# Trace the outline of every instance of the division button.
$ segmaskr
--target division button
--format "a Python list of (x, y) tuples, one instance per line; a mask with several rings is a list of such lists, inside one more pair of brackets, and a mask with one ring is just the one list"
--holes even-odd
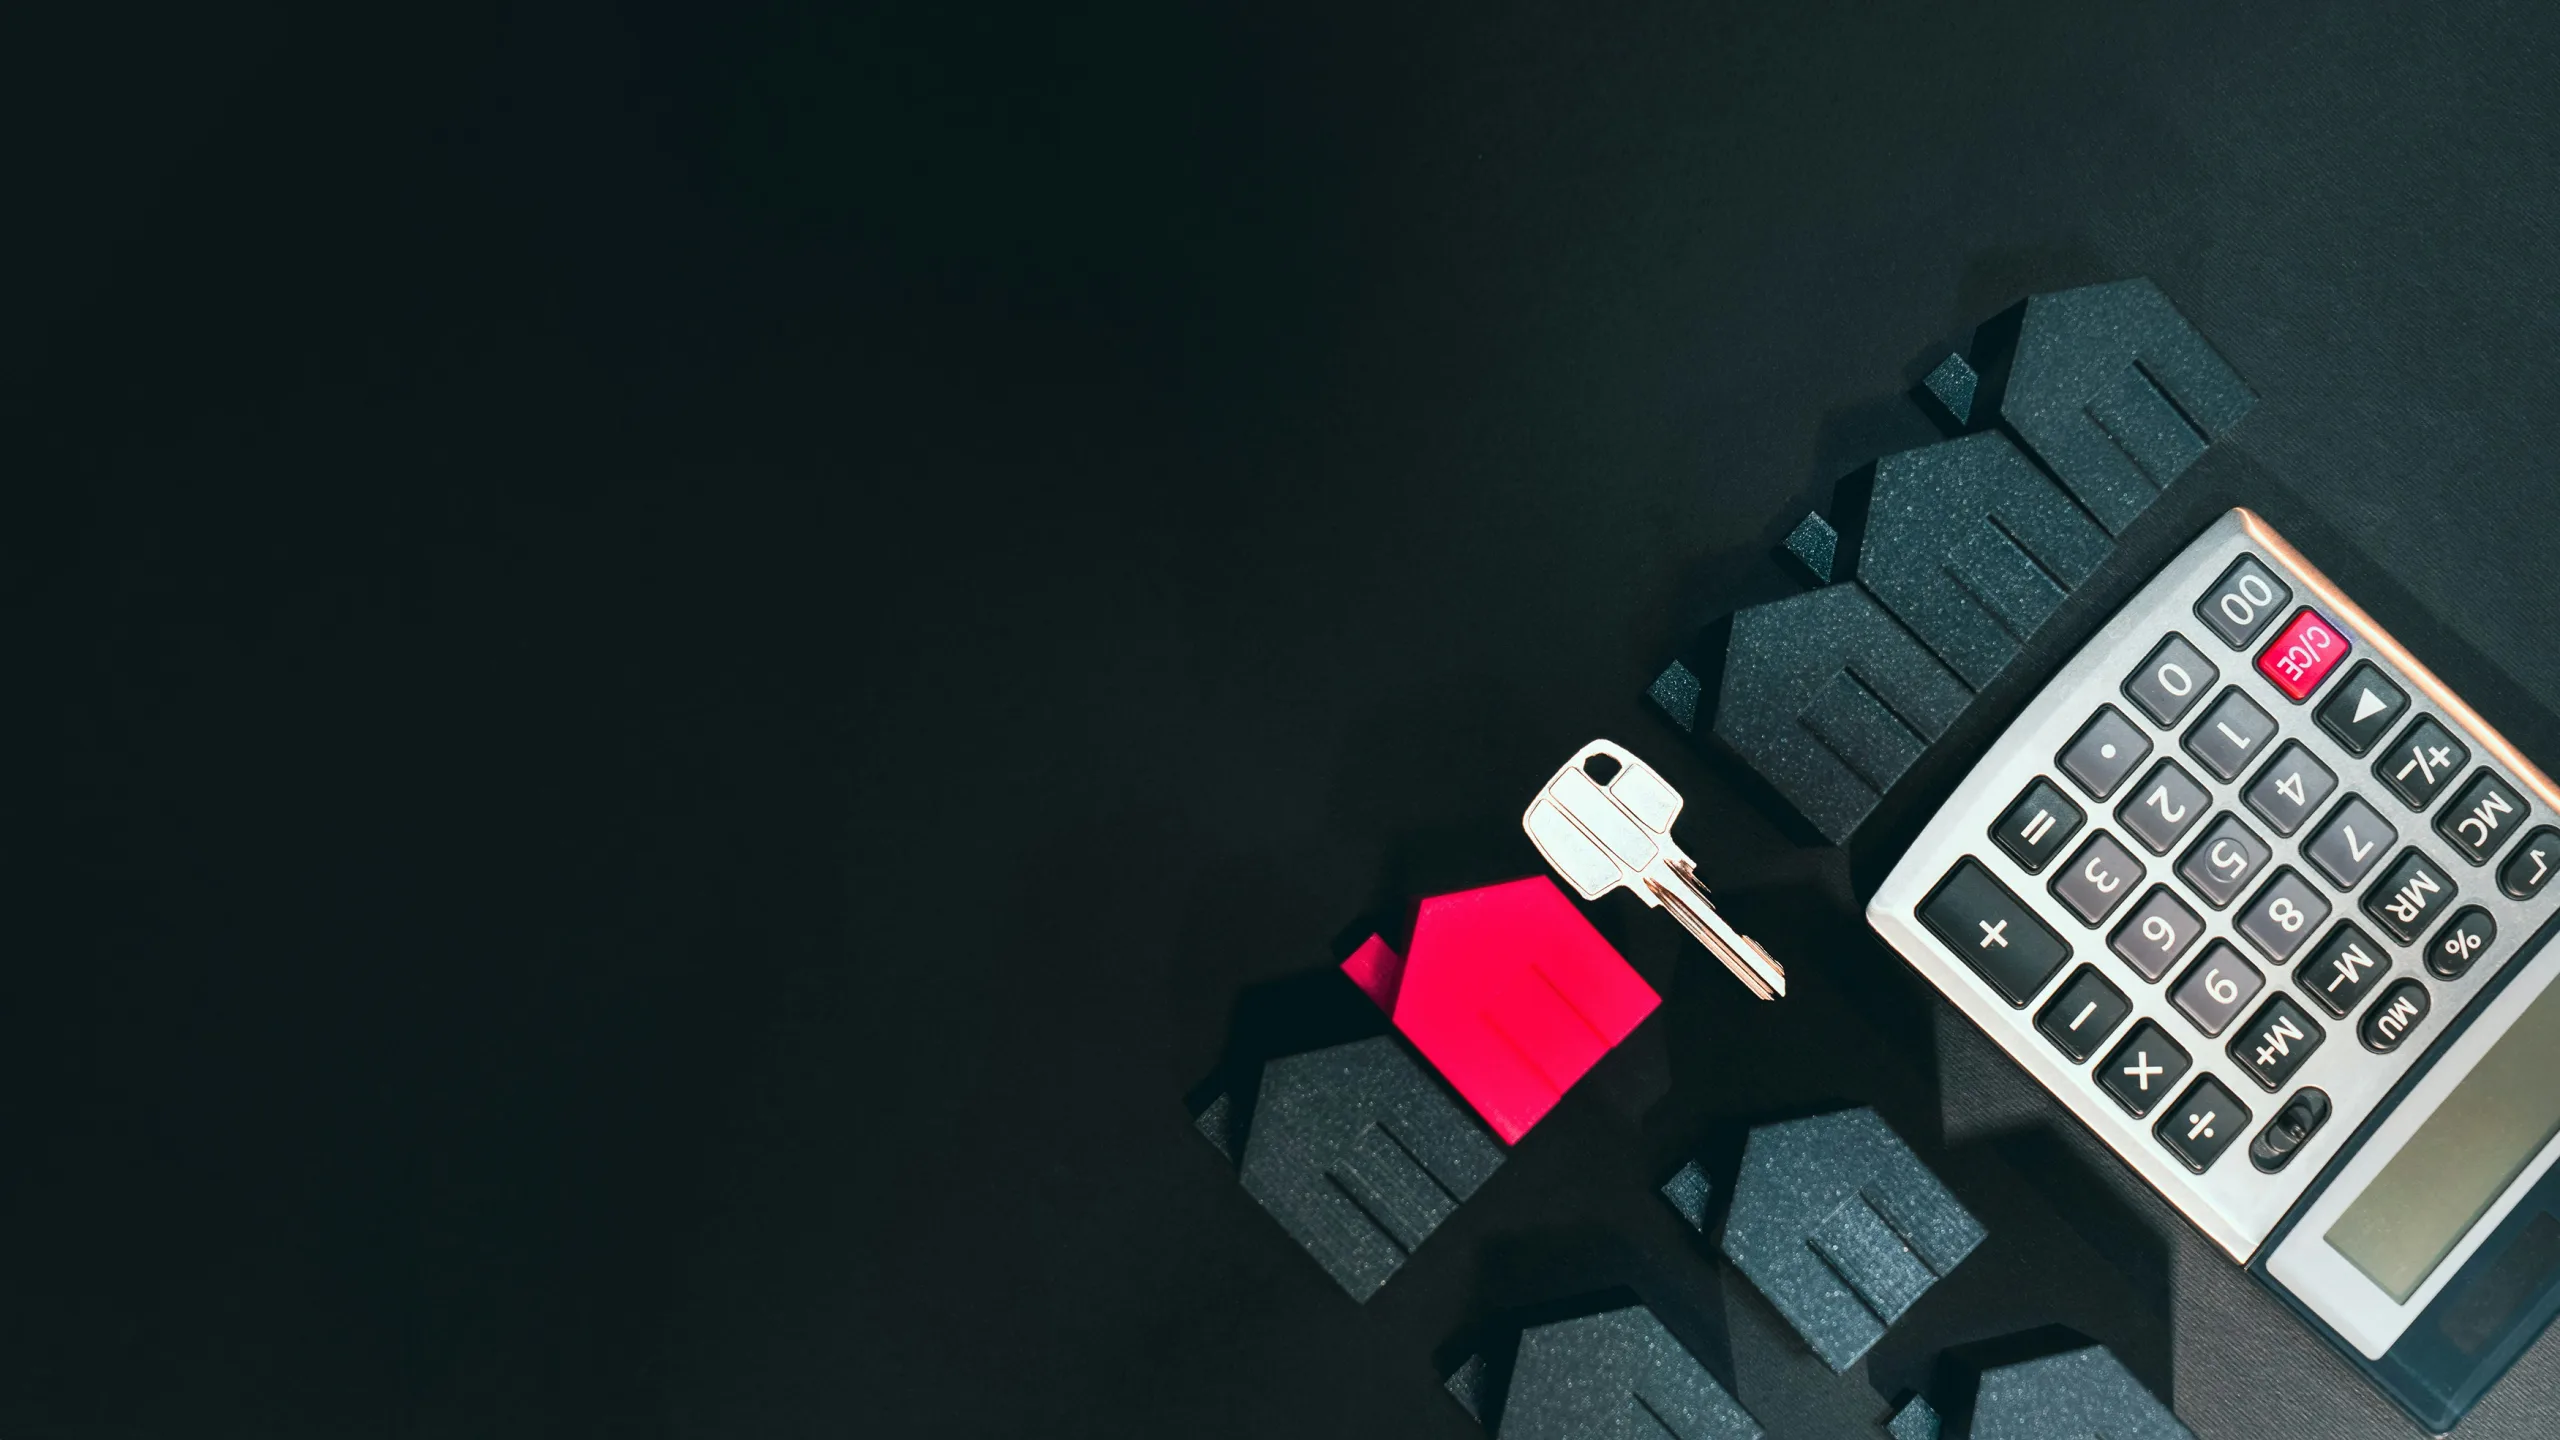
[(2124, 682), (2123, 692), (2162, 728), (2174, 727), (2190, 708), (2209, 692), (2219, 669), (2183, 637), (2172, 632)]
[(2299, 742), (2286, 742), (2253, 781), (2243, 796), (2250, 807), (2279, 835), (2291, 835), (2325, 802), (2336, 787), (2336, 777)]
[(2038, 1029), (2073, 1062), (2087, 1061), (2132, 1011), (2128, 999), (2093, 967), (2084, 965), (2074, 974), (2037, 1018)]
[(2334, 1017), (2342, 1018), (2389, 973), (2392, 963), (2388, 953), (2351, 922), (2342, 922), (2296, 972), (2296, 984)]
[(2430, 1010), (2429, 995), (2422, 982), (2404, 977), (2386, 989), (2363, 1018), (2358, 1027), (2359, 1037), (2367, 1048), (2378, 1053), (2393, 1052), (2421, 1022)]
[(2275, 964), (2284, 964), (2307, 942), (2330, 913), (2331, 905), (2308, 881), (2291, 869), (2282, 869), (2263, 887), (2235, 921), (2235, 928)]
[(2159, 1140), (2191, 1170), (2203, 1174), (2235, 1140), (2246, 1133), (2252, 1117), (2247, 1107), (2214, 1077), (2200, 1076), (2176, 1106), (2172, 1107), (2153, 1131)]
[(2069, 956), (2070, 946), (1994, 878), (1979, 862), (1969, 857), (1960, 861), (1918, 911), (1923, 920), (1950, 949), (1963, 958), (2014, 1007), (2023, 1008)]
[(2233, 649), (2243, 649), (2283, 608), (2293, 595), (2288, 585), (2253, 556), (2244, 556), (2226, 571), (2220, 581), (2198, 601), (2194, 612)]
[(2371, 750), (2407, 708), (2407, 694), (2370, 662), (2360, 662), (2337, 691), (2317, 711), (2318, 723), (2351, 753), (2360, 756)]
[(2232, 1039), (2226, 1052), (2249, 1073), (2253, 1080), (2271, 1093), (2281, 1088), (2326, 1038), (2322, 1027), (2289, 998), (2280, 994), (2273, 997)]
[(2424, 810), (2469, 760), (2469, 750), (2431, 718), (2423, 717), (2410, 726), (2374, 764), (2374, 774), (2413, 810)]
[(2425, 928), (2445, 912), (2457, 890), (2452, 880), (2425, 855), (2413, 848), (2406, 851), (2385, 875), (2367, 892), (2362, 903), (2366, 913), (2402, 944), (2413, 944)]
[(2389, 854), (2397, 838), (2396, 829), (2374, 808), (2358, 796), (2350, 795), (2303, 847), (2304, 855), (2341, 890), (2351, 889)]
[(2560, 832), (2546, 826), (2534, 831), (2499, 869), (2500, 889), (2509, 897), (2520, 900), (2531, 900), (2547, 885), (2556, 869), (2560, 869)]
[(2167, 1097), (2191, 1067), (2191, 1057), (2156, 1023), (2146, 1020), (2137, 1025), (2131, 1034), (2101, 1066), (2096, 1075), (2100, 1083), (2132, 1116), (2144, 1116)]
[(2262, 869), (2273, 853), (2236, 817), (2225, 812), (2179, 861), (2178, 873), (2209, 904), (2218, 909), (2226, 907)]
[(2481, 907), (2473, 906), (2458, 912), (2430, 942), (2425, 955), (2425, 963), (2430, 972), (2443, 979), (2458, 979), (2482, 957), (2496, 937), (2495, 920)]
[(2262, 1172), (2274, 1173), (2284, 1168), (2330, 1116), (2331, 1106), (2326, 1093), (2315, 1087), (2306, 1087), (2291, 1097), (2253, 1141), (2249, 1153), (2253, 1165)]
[(2166, 886), (2155, 886), (2110, 937), (2110, 948), (2145, 981), (2158, 981), (2205, 931), (2204, 921)]
[(2231, 782), (2264, 751), (2264, 743), (2276, 734), (2276, 721), (2235, 687), (2227, 690), (2184, 737), (2184, 747), (2220, 781)]
[(2058, 764), (2092, 799), (2105, 800), (2151, 750), (2151, 742), (2141, 729), (2110, 704), (2100, 710), (2058, 757)]
[(2307, 698), (2352, 648), (2348, 641), (2326, 618), (2306, 607), (2259, 655), (2256, 662), (2258, 670), (2291, 700), (2299, 702)]
[(2144, 873), (2142, 862), (2104, 831), (2097, 831), (2051, 881), (2051, 891), (2086, 922), (2094, 927), (2137, 890)]
[(2227, 942), (2214, 942), (2169, 992), (2170, 1001), (2207, 1036), (2218, 1035), (2264, 987), (2263, 976)]
[(2187, 831), (2202, 820), (2212, 807), (2210, 793), (2174, 760), (2163, 759), (2115, 811), (2122, 826), (2156, 854), (2166, 854)]
[(2086, 817), (2080, 807), (2062, 794), (2049, 780), (2039, 776), (2018, 798), (1992, 829), (1992, 838), (2028, 873), (2039, 873), (2079, 830)]
[(2484, 864), (2519, 827), (2529, 810), (2527, 803), (2494, 772), (2483, 768), (2438, 815), (2434, 827), (2463, 857), (2475, 865)]

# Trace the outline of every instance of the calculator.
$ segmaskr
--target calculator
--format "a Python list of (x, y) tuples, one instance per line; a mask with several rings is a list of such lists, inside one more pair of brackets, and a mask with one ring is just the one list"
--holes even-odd
[(2252, 511), (2222, 515), (2109, 622), (2026, 707), (1926, 826), (1868, 904), (1870, 925), (2179, 1211), (2279, 1295), (2423, 1425), (2448, 1430), (2560, 1311), (2560, 949), (2549, 944), (2560, 897), (2560, 790)]

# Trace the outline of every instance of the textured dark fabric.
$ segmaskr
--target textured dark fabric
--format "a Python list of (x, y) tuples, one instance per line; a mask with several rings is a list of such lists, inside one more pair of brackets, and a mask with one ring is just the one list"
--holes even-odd
[[(12, 6), (8, 320), (0, 328), (9, 1004), (0, 1014), (0, 1433), (51, 1440), (836, 1436), (1482, 1440), (1439, 1382), (1469, 1326), (1591, 1286), (1629, 1285), (1777, 1440), (1866, 1440), (1948, 1346), (2058, 1323), (2105, 1344), (2203, 1440), (2410, 1440), (2413, 1426), (2108, 1156), (1863, 930), (1856, 907), (1932, 804), (2078, 640), (2224, 506), (2256, 507), (2547, 769), (2559, 760), (2559, 286), (2560, 8), (2544, 3), (1741, 5), (691, 5), (543, 6)], [(1857, 467), (1942, 437), (1908, 390), (2020, 296), (2150, 275), (2260, 400), (2165, 493), (1842, 852), (1804, 839), (1636, 697), (1705, 621), (1801, 589), (1772, 552)], [(1726, 911), (1788, 965), (1789, 998), (1753, 1004), (1680, 928), (1624, 895), (1590, 911), (1665, 999), (1366, 1305), (1354, 1304), (1240, 1189), (1183, 1104), (1245, 1030), (1289, 1030), (1347, 927), (1418, 895), (1535, 873), (1519, 812), (1565, 754), (1599, 734), (1633, 747), (1688, 798), (1678, 833)], [(1834, 1376), (1656, 1192), (1694, 1154), (1727, 1186), (1741, 1128), (1844, 1105), (1874, 1105), (1990, 1233), (1854, 1367)], [(2462, 1440), (2545, 1440), (2560, 1409), (2560, 1338), (2546, 1336), (2464, 1424)]]

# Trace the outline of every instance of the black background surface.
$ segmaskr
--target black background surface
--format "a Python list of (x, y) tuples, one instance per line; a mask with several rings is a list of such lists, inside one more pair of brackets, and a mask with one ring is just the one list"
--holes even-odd
[[(1437, 1383), (1471, 1326), (1607, 1284), (1643, 1293), (1778, 1437), (1857, 1435), (1947, 1347), (2055, 1322), (2107, 1341), (2204, 1436), (2410, 1434), (2397, 1412), (2116, 1167), (1862, 929), (1854, 905), (2000, 722), (2111, 607), (2226, 505), (2256, 506), (2531, 755), (2560, 759), (2550, 463), (2559, 443), (2560, 8), (2449, 6), (1644, 6), (600, 7), (310, 15), (245, 4), (156, 17), (80, 6), (6, 45), (12, 267), (0, 344), (11, 1000), (0, 1014), (0, 1428), (15, 1436), (1472, 1435)], [(1633, 699), (1688, 626), (1789, 587), (1767, 547), (1857, 463), (1934, 437), (1902, 389), (2022, 293), (2133, 274), (2153, 275), (2263, 396), (1845, 854), (1794, 842)], [(1764, 1008), (1624, 895), (1593, 911), (1666, 1002), (1370, 1305), (1353, 1305), (1235, 1186), (1181, 1109), (1247, 1007), (1319, 972), (1341, 927), (1401, 895), (1531, 872), (1517, 813), (1571, 747), (1604, 733), (1650, 757), (1689, 797), (1680, 833), (1733, 915), (1787, 961), (1797, 993)], [(1845, 1378), (1829, 1376), (1651, 1194), (1680, 1156), (1750, 1118), (1870, 1102), (1925, 1150), (1994, 1237)], [(2545, 1340), (2462, 1433), (2549, 1435), (2560, 1344)]]

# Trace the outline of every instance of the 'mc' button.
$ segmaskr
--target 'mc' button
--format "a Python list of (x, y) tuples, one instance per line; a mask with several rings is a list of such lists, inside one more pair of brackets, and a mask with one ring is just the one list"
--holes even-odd
[(2256, 665), (2260, 672), (2296, 703), (2306, 699), (2351, 648), (2348, 641), (2318, 613), (2306, 607), (2257, 657)]

